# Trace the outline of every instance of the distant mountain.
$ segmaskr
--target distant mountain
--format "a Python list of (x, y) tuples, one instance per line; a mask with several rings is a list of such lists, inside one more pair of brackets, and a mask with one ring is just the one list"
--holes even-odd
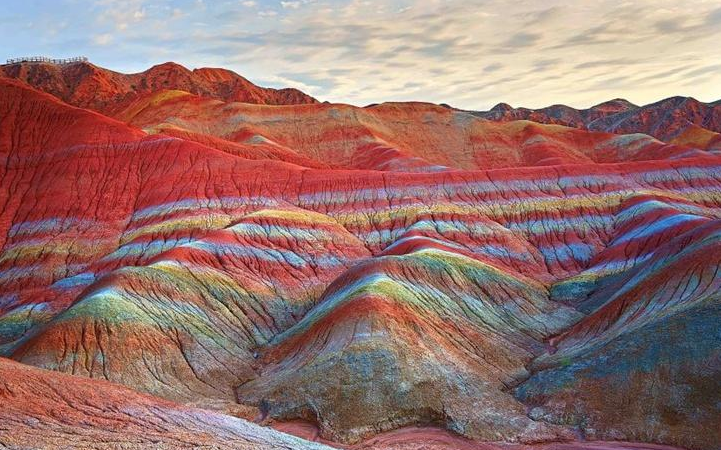
[(587, 124), (599, 118), (637, 108), (637, 106), (623, 99), (615, 99), (595, 106), (591, 108), (580, 110), (564, 105), (554, 105), (536, 110), (521, 107), (515, 108), (506, 103), (499, 103), (489, 111), (481, 112), (474, 112), (474, 114), (487, 119), (496, 121), (529, 120), (541, 123), (556, 124), (580, 128), (586, 128)]
[(133, 74), (123, 74), (106, 69), (87, 62), (62, 65), (45, 63), (19, 63), (0, 66), (0, 75), (20, 80), (35, 88), (55, 96), (71, 105), (109, 114), (143, 94), (164, 89), (182, 90), (205, 97), (228, 101), (273, 105), (319, 103), (316, 99), (296, 89), (291, 88), (277, 89), (259, 87), (241, 76), (229, 70), (216, 68), (205, 68), (190, 70), (178, 64), (170, 62), (154, 66), (144, 72)]
[(577, 109), (563, 105), (555, 105), (539, 109), (515, 108), (502, 102), (488, 111), (477, 111), (472, 114), (494, 121), (529, 120), (541, 123), (556, 124), (585, 129), (621, 134), (643, 133), (653, 136), (665, 142), (688, 145), (704, 149), (721, 149), (721, 101), (704, 103), (689, 97), (676, 96), (644, 106), (638, 106), (622, 99), (616, 99), (596, 105), (587, 109)]

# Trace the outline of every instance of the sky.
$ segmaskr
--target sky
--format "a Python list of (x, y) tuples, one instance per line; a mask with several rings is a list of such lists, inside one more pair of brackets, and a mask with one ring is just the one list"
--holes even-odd
[(124, 73), (139, 72), (159, 63), (174, 61), (189, 68), (220, 67), (231, 69), (263, 87), (295, 87), (322, 100), (362, 105), (387, 101), (427, 101), (483, 111), (502, 101), (515, 106), (540, 107), (561, 103), (583, 108), (614, 98), (625, 98), (637, 104), (646, 104), (674, 95), (692, 96), (705, 102), (721, 99), (721, 3), (717, 0), (578, 0), (574, 1), (428, 0), (177, 0), (37, 0), (3, 1), (0, 10), (0, 58), (40, 55), (54, 57), (87, 56), (94, 64)]

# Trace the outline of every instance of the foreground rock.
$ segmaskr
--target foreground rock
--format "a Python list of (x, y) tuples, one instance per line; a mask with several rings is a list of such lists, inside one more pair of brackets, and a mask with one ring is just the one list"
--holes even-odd
[(558, 332), (580, 317), (574, 310), (547, 301), (541, 286), (528, 279), (509, 276), (494, 267), (471, 258), (435, 248), (432, 244), (400, 256), (385, 256), (355, 267), (337, 279), (327, 290), (316, 307), (310, 310), (300, 322), (275, 338), (264, 356), (265, 369), (260, 377), (241, 386), (238, 391), (239, 401), (258, 405), (267, 418), (277, 420), (301, 417), (317, 422), (325, 439), (353, 443), (381, 432), (416, 423), (434, 423), (477, 440), (522, 441), (532, 442), (570, 438), (571, 434), (561, 428), (535, 422), (527, 417), (524, 407), (503, 390), (525, 375), (524, 365), (541, 352), (543, 338)]
[(62, 448), (85, 449), (213, 449), (220, 448), (250, 450), (295, 449), (302, 450), (323, 450), (329, 447), (297, 438), (232, 417), (183, 406), (142, 394), (111, 383), (41, 370), (0, 358), (0, 447), (16, 449), (51, 449)]
[(590, 439), (626, 439), (668, 443), (690, 448), (718, 448), (721, 436), (718, 424), (721, 417), (721, 328), (721, 220), (702, 220), (658, 248), (647, 261), (611, 280), (602, 281), (588, 299), (588, 305), (603, 304), (552, 342), (557, 351), (536, 360), (531, 368), (537, 373), (517, 389), (518, 397), (532, 407), (531, 416), (545, 421), (576, 426)]

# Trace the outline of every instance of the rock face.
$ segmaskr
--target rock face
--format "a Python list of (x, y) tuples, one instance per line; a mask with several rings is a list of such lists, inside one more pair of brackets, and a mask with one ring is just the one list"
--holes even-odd
[[(335, 448), (295, 437), (233, 417), (182, 405), (138, 393), (130, 389), (111, 383), (41, 370), (0, 357), (0, 398), (4, 407), (0, 410), (0, 446), (17, 449), (52, 449), (69, 447), (80, 449), (209, 449), (266, 450), (283, 449), (306, 450), (331, 450)], [(416, 450), (423, 449), (446, 450), (527, 450), (532, 447), (500, 445), (473, 442), (436, 429), (406, 428), (395, 432), (383, 434), (356, 447), (359, 450)], [(581, 450), (679, 450), (667, 447), (617, 443), (572, 444), (554, 444), (553, 449)], [(533, 450), (552, 450), (545, 446), (534, 446)]]
[[(226, 101), (213, 94), (163, 89), (103, 100), (106, 115), (72, 106), (19, 80), (0, 79), (0, 355), (36, 367), (114, 382), (167, 400), (225, 411), (273, 425), (304, 421), (323, 439), (364, 446), (377, 434), (419, 424), (445, 429), (464, 439), (519, 445), (575, 439), (637, 440), (697, 449), (717, 449), (721, 394), (718, 320), (721, 254), (721, 158), (711, 149), (670, 143), (645, 135), (623, 135), (524, 121), (497, 123), (449, 108), (417, 103), (385, 104), (364, 108), (325, 104), (270, 106)], [(225, 445), (223, 439), (246, 439), (236, 420), (213, 412), (209, 442), (195, 434), (198, 412), (102, 382), (113, 393), (97, 414), (122, 411), (121, 399), (164, 414), (181, 414), (160, 441), (172, 447), (178, 426), (187, 430), (187, 445)], [(53, 376), (87, 396), (97, 381), (50, 374), (3, 361), (0, 368), (29, 386)], [(32, 429), (7, 426), (11, 416), (0, 416), (0, 439), (26, 446)], [(622, 102), (609, 102), (607, 111), (632, 109)], [(15, 415), (34, 415), (14, 399)], [(65, 407), (93, 416), (82, 404), (71, 402)], [(107, 440), (116, 439), (104, 426), (92, 427)], [(222, 82), (226, 73), (192, 75)], [(55, 434), (48, 430), (43, 445), (51, 448)], [(63, 424), (70, 431), (91, 418)], [(57, 398), (43, 388), (37, 396)]]
[(297, 324), (275, 338), (265, 352), (266, 367), (260, 377), (241, 386), (237, 393), (241, 401), (260, 405), (262, 413), (273, 419), (307, 418), (320, 423), (325, 434), (335, 441), (355, 442), (383, 431), (415, 423), (437, 423), (460, 434), (482, 440), (540, 440), (571, 436), (528, 419), (522, 406), (503, 389), (526, 375), (522, 365), (543, 350), (540, 340), (578, 319), (576, 311), (548, 302), (541, 286), (527, 279), (509, 276), (491, 265), (445, 248), (434, 240), (421, 238), (412, 244), (413, 249), (394, 249), (402, 255), (379, 256), (348, 271), (330, 285), (317, 305)]
[[(717, 398), (721, 390), (721, 280), (718, 275), (721, 258), (721, 220), (687, 213), (649, 202), (633, 205), (633, 215), (662, 215), (648, 229), (668, 235), (668, 241), (654, 246), (645, 263), (599, 284), (586, 302), (589, 315), (551, 341), (557, 352), (534, 361), (535, 376), (518, 388), (519, 399), (536, 406), (533, 413), (551, 422), (576, 424), (593, 438), (626, 438), (673, 443), (689, 446), (713, 448), (721, 441), (721, 433), (716, 426), (721, 408)], [(628, 236), (641, 240), (649, 239), (648, 233), (628, 232), (615, 239), (619, 241)]]

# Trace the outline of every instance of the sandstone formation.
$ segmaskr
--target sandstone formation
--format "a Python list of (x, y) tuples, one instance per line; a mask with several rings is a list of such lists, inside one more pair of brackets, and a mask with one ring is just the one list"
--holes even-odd
[[(636, 441), (707, 450), (718, 448), (721, 413), (719, 302), (721, 251), (721, 155), (696, 139), (666, 138), (603, 132), (525, 120), (501, 122), (425, 103), (388, 103), (365, 108), (297, 101), (299, 97), (236, 98), (222, 76), (170, 67), (145, 71), (146, 79), (171, 81), (125, 91), (133, 76), (117, 75), (109, 95), (92, 98), (27, 79), (0, 78), (0, 355), (23, 364), (0, 360), (10, 411), (0, 411), (0, 442), (27, 448), (34, 433), (48, 449), (76, 429), (78, 444), (100, 447), (119, 438), (117, 424), (139, 448), (146, 445), (231, 446), (309, 445), (225, 415), (232, 414), (282, 429), (313, 430), (308, 437), (355, 448), (421, 448), (423, 438), (474, 448), (564, 448), (574, 440)], [(618, 100), (604, 106), (595, 121), (638, 110)], [(629, 448), (607, 442), (577, 444), (584, 448)], [(41, 68), (3, 66), (3, 72), (45, 70)], [(58, 407), (40, 408), (43, 397)], [(148, 421), (132, 421), (135, 409)]]
[(582, 164), (667, 159), (692, 156), (709, 157), (709, 152), (684, 145), (671, 145), (643, 134), (623, 135), (588, 131), (527, 121), (496, 123), (479, 119), (469, 113), (425, 103), (387, 103), (364, 108), (333, 104), (293, 105), (277, 107), (224, 102), (190, 95), (177, 91), (164, 91), (141, 98), (116, 114), (117, 118), (147, 131), (191, 140), (249, 158), (277, 159), (309, 167), (325, 162), (329, 167), (404, 172), (428, 172), (568, 164)]

